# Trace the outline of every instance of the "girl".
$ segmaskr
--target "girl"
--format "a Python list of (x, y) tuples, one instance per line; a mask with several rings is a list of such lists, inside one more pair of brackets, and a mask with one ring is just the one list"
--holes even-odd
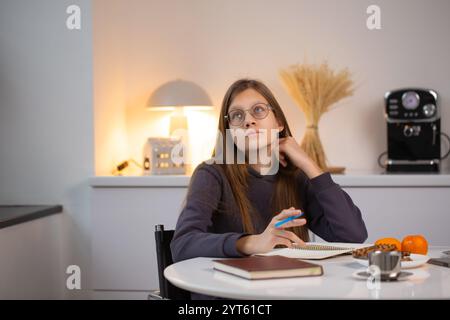
[[(295, 244), (302, 245), (309, 240), (308, 229), (328, 242), (346, 242), (363, 243), (367, 238), (367, 231), (360, 212), (347, 193), (334, 183), (329, 173), (322, 171), (306, 154), (292, 136), (291, 132), (280, 106), (271, 92), (262, 82), (242, 78), (231, 85), (224, 97), (219, 120), (219, 136), (213, 157), (220, 154), (218, 146), (226, 146), (230, 140), (235, 156), (245, 154), (245, 163), (239, 163), (225, 159), (227, 152), (221, 155), (222, 164), (202, 162), (193, 172), (184, 206), (178, 220), (171, 247), (174, 262), (195, 257), (240, 257), (268, 251), (278, 245), (291, 247)], [(261, 173), (264, 168), (261, 163), (249, 163), (248, 154), (258, 136), (276, 129), (279, 133), (279, 142), (276, 157), (281, 165), (275, 174), (265, 175)], [(285, 218), (303, 213), (301, 218), (295, 219), (276, 228), (274, 223)], [(267, 148), (273, 151), (274, 141), (267, 135), (268, 141), (265, 145), (258, 140), (257, 149)], [(244, 133), (244, 139), (238, 139), (239, 132)]]

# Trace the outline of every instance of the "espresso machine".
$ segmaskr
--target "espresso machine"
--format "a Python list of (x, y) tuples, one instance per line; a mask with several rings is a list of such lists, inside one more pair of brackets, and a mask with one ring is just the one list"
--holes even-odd
[(387, 139), (388, 145), (386, 167), (387, 172), (439, 172), (440, 168), (441, 148), (441, 135), (440, 112), (437, 101), (438, 97), (437, 93), (433, 90), (408, 88), (387, 92), (385, 95), (385, 116), (387, 123)]

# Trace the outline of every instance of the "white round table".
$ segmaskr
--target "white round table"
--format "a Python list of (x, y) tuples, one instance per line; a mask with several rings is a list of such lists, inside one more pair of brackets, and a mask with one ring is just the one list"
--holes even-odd
[[(173, 285), (189, 291), (212, 296), (235, 299), (450, 299), (450, 268), (428, 264), (417, 268), (403, 270), (414, 273), (409, 278), (400, 281), (375, 283), (362, 279), (355, 278), (352, 274), (356, 271), (366, 269), (349, 255), (323, 260), (310, 261), (322, 265), (324, 270), (324, 275), (317, 277), (304, 277), (262, 280), (248, 280), (219, 271), (213, 269), (212, 260), (217, 259), (203, 257), (190, 259), (173, 264), (165, 269), (164, 275)], [(450, 250), (450, 247), (431, 247), (428, 254), (431, 258), (444, 257), (441, 251)]]

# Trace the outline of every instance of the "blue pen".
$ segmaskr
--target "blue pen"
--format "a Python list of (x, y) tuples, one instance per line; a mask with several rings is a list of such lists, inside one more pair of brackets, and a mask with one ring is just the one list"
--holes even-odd
[(275, 224), (275, 226), (276, 228), (281, 226), (282, 225), (286, 223), (302, 216), (303, 215), (303, 211), (302, 213), (294, 216), (291, 216), (280, 221)]

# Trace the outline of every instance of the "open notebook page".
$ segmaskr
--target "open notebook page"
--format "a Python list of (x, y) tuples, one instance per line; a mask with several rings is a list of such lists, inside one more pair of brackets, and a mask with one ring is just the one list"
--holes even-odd
[(286, 248), (274, 249), (269, 252), (257, 255), (262, 256), (269, 256), (278, 255), (287, 257), (292, 258), (317, 260), (337, 256), (342, 254), (346, 254), (351, 253), (354, 249), (358, 249), (371, 246), (374, 244), (365, 244), (343, 243), (327, 243), (307, 242), (306, 247)]

